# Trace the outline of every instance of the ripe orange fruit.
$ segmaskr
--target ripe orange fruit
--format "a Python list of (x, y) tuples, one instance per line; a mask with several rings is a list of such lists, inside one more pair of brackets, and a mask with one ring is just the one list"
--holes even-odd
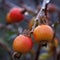
[(15, 7), (11, 9), (8, 13), (6, 17), (7, 23), (13, 23), (20, 22), (24, 19), (24, 15), (22, 13), (20, 8)]
[(20, 35), (16, 37), (13, 43), (13, 50), (20, 53), (26, 53), (30, 51), (32, 49), (33, 43), (31, 38), (23, 35)]
[(33, 32), (34, 37), (37, 42), (44, 41), (46, 41), (51, 42), (54, 34), (53, 29), (48, 25), (40, 25), (36, 27)]

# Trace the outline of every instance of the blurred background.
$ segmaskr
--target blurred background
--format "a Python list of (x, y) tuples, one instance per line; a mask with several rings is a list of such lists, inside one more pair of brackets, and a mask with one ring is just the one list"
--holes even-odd
[[(4, 43), (4, 46), (0, 44), (1, 48), (0, 46), (0, 60), (11, 60), (11, 58), (9, 54), (9, 52), (7, 52), (6, 47), (7, 46), (9, 46), (9, 49), (12, 49), (12, 44), (14, 39), (18, 34), (17, 31), (17, 27), (14, 27), (16, 26), (12, 24), (6, 25), (6, 19), (6, 15), (11, 8), (15, 6), (17, 6), (21, 7), (21, 3), (23, 3), (34, 11), (37, 10), (37, 5), (40, 5), (41, 7), (41, 5), (43, 1), (44, 0), (0, 0), (0, 27), (3, 26), (5, 26), (1, 28), (0, 29), (0, 41), (3, 45)], [(23, 30), (28, 28), (28, 25), (25, 19), (24, 22), (23, 20), (20, 24), (19, 22), (18, 28), (19, 32), (23, 31)], [(28, 53), (28, 54), (22, 56), (21, 59), (22, 60), (33, 60), (34, 57), (32, 57), (34, 53), (34, 50), (33, 52), (32, 50), (33, 54)], [(51, 17), (52, 23), (56, 22), (59, 18), (56, 16), (58, 16), (57, 13), (52, 13)], [(60, 0), (50, 0), (50, 4), (51, 3), (56, 5), (59, 10), (60, 8)], [(56, 29), (56, 33), (57, 31), (56, 36), (59, 40), (60, 42), (60, 24), (59, 24)], [(27, 20), (30, 20), (33, 16), (32, 15), (28, 15), (27, 17), (26, 15)], [(42, 48), (41, 53), (46, 52), (48, 48), (46, 49)], [(35, 44), (33, 48), (35, 51), (37, 48), (37, 44)], [(50, 58), (50, 60), (52, 60), (52, 58)], [(59, 49), (59, 48), (60, 47), (56, 48)], [(4, 27), (6, 26), (6, 28)], [(60, 16), (59, 15), (59, 17), (60, 17)], [(5, 45), (6, 45), (6, 46), (5, 47)], [(12, 50), (12, 51), (13, 51), (14, 50)], [(48, 59), (48, 60), (49, 60), (49, 59)]]

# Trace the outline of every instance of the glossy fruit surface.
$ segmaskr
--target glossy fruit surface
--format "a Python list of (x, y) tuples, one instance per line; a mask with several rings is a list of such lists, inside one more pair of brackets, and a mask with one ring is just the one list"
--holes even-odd
[(8, 13), (6, 17), (7, 22), (10, 23), (20, 22), (24, 19), (24, 15), (22, 13), (20, 8), (15, 7), (11, 9)]
[(54, 34), (53, 29), (48, 25), (41, 25), (37, 26), (34, 30), (33, 34), (36, 41), (38, 42), (42, 41), (46, 41), (51, 42)]
[(23, 53), (27, 53), (28, 52), (32, 49), (33, 43), (31, 38), (23, 35), (20, 35), (16, 37), (13, 43), (13, 50), (17, 52)]

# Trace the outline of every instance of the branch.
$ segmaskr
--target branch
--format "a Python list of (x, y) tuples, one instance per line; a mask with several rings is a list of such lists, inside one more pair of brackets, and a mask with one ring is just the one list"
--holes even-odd
[(38, 46), (38, 48), (36, 54), (35, 60), (38, 60), (40, 53), (40, 51), (43, 46), (47, 46), (47, 41), (41, 41)]
[(22, 8), (23, 8), (29, 13), (35, 16), (37, 14), (36, 11), (35, 11), (30, 7), (26, 5), (23, 3), (24, 4), (20, 4)]
[(60, 60), (60, 50), (59, 53), (57, 55), (57, 60)]
[(56, 46), (54, 44), (54, 39), (56, 36), (56, 29), (57, 28), (53, 27), (54, 31), (54, 35), (52, 40), (53, 46), (52, 44), (53, 49), (52, 50), (53, 56), (53, 60), (57, 60), (57, 55)]
[(38, 59), (40, 53), (41, 45), (39, 42), (38, 48), (36, 54), (35, 60), (39, 60)]
[(1, 42), (0, 43), (0, 47), (1, 47), (7, 51), (11, 59), (11, 60), (20, 59), (21, 56), (22, 55), (16, 52), (13, 52), (9, 47), (8, 45)]
[(17, 52), (15, 52), (12, 54), (12, 58), (13, 60), (18, 59), (19, 60), (21, 57), (23, 55)]
[(0, 47), (1, 47), (7, 51), (11, 58), (11, 60), (13, 60), (12, 57), (12, 53), (11, 49), (7, 46), (8, 45), (1, 42), (0, 43)]

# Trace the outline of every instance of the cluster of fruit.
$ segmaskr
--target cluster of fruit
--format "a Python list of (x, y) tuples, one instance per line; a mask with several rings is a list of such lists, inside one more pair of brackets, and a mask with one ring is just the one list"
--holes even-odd
[[(51, 26), (50, 26), (46, 24), (42, 24), (37, 26), (36, 26), (34, 30), (33, 31), (33, 35), (36, 42), (40, 43), (42, 40), (43, 42), (46, 41), (51, 44), (49, 45), (51, 46), (51, 45), (52, 40), (53, 42), (54, 31)], [(14, 41), (13, 43), (13, 47), (14, 51), (21, 53), (25, 53), (29, 52), (32, 48), (33, 47), (33, 43), (32, 38), (26, 35), (20, 34), (22, 35), (17, 36)], [(21, 22), (23, 19), (24, 21), (25, 16), (24, 18), (24, 14), (23, 14), (21, 9), (16, 7), (15, 7), (11, 9), (7, 15), (6, 19), (8, 23), (12, 23)], [(34, 19), (32, 19), (32, 20), (29, 24), (29, 28), (31, 29), (34, 24)], [(48, 10), (51, 11), (55, 11), (56, 8), (53, 6), (54, 7), (49, 6)], [(58, 41), (55, 37), (54, 42), (56, 46), (58, 45)]]

